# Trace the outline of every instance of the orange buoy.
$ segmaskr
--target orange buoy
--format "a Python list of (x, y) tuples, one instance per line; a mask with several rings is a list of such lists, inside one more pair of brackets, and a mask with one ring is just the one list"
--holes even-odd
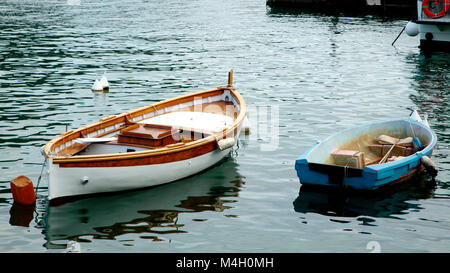
[(28, 177), (22, 175), (13, 179), (10, 184), (11, 186), (11, 191), (13, 196), (14, 202), (24, 205), (31, 205), (35, 203), (36, 199), (34, 190), (32, 182)]

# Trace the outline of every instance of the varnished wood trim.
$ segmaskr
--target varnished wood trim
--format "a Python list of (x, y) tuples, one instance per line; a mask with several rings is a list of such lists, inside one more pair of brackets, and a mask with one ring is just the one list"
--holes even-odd
[(66, 133), (62, 136), (56, 137), (48, 142), (44, 147), (44, 155), (47, 156), (54, 151), (55, 148), (67, 142), (80, 137), (83, 135), (87, 135), (91, 133), (108, 127), (115, 124), (123, 122), (127, 123), (132, 118), (165, 108), (171, 106), (193, 100), (197, 97), (201, 97), (203, 98), (222, 94), (225, 90), (229, 90), (232, 88), (224, 87), (221, 87), (189, 94), (175, 98), (169, 99), (150, 105), (149, 105), (117, 115), (110, 116), (97, 122)]
[(65, 154), (73, 155), (85, 149), (89, 144), (89, 143), (82, 144), (78, 143), (76, 143), (72, 145), (71, 146), (64, 149), (58, 152), (58, 155), (63, 156), (67, 155)]
[(129, 119), (144, 114), (142, 111), (150, 110), (148, 112), (154, 111), (154, 109), (163, 104), (163, 108), (182, 103), (181, 101), (188, 101), (192, 100), (196, 97), (201, 96), (202, 98), (221, 94), (227, 89), (240, 107), (240, 111), (232, 126), (220, 133), (198, 140), (189, 143), (180, 147), (167, 147), (160, 149), (145, 151), (141, 151), (129, 153), (124, 153), (100, 155), (90, 155), (71, 157), (64, 157), (52, 155), (54, 164), (77, 164), (82, 162), (89, 165), (89, 162), (95, 162), (108, 165), (100, 162), (106, 161), (135, 160), (166, 155), (172, 155), (176, 152), (186, 152), (187, 155), (189, 149), (197, 149), (203, 146), (216, 145), (216, 142), (222, 138), (229, 137), (237, 135), (247, 112), (246, 104), (242, 96), (231, 87), (222, 87), (220, 88), (199, 92), (168, 100), (121, 114), (104, 122), (99, 122), (77, 129), (69, 136), (61, 137), (57, 137), (48, 142), (44, 148), (44, 155), (49, 156), (49, 151), (53, 151), (54, 145), (60, 142), (63, 143), (79, 137), (81, 133), (86, 134), (121, 122), (125, 122)]
[(119, 158), (112, 160), (105, 161), (103, 160), (92, 161), (70, 162), (58, 164), (62, 168), (71, 168), (82, 167), (86, 168), (93, 167), (116, 167), (137, 166), (159, 164), (174, 162), (178, 161), (185, 160), (203, 155), (213, 151), (216, 149), (216, 142), (210, 142), (210, 143), (187, 150), (181, 151), (174, 151), (170, 153), (161, 154), (157, 155), (151, 155), (143, 157), (138, 158), (134, 157), (124, 158)]
[(87, 155), (72, 157), (57, 157), (53, 158), (53, 163), (57, 164), (75, 162), (83, 162), (106, 161), (110, 161), (122, 159), (127, 159), (142, 158), (150, 156), (154, 156), (166, 154), (171, 154), (175, 152), (181, 151), (185, 151), (191, 149), (211, 143), (216, 144), (216, 140), (213, 135), (209, 137), (187, 143), (181, 147), (168, 147), (166, 146), (159, 149), (144, 151), (139, 151), (128, 153), (105, 154), (103, 155)]
[(215, 89), (211, 90), (198, 92), (179, 97), (178, 98), (170, 99), (148, 106), (129, 112), (131, 119), (151, 112), (157, 112), (162, 109), (172, 106), (184, 103), (189, 101), (193, 101), (196, 98), (202, 98), (214, 96), (222, 94), (225, 91), (221, 89)]

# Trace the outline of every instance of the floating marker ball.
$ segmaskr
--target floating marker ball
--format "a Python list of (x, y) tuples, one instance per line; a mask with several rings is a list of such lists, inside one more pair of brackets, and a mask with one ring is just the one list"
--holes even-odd
[(418, 24), (415, 23), (411, 21), (407, 23), (405, 30), (407, 34), (407, 35), (411, 36), (415, 36), (418, 35), (419, 31), (418, 28)]

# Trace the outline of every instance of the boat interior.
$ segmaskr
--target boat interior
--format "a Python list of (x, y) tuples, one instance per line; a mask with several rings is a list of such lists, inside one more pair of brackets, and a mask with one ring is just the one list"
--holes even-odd
[[(233, 126), (241, 108), (228, 90), (222, 90), (221, 94), (214, 96), (197, 97), (187, 100), (183, 100), (176, 104), (161, 108), (149, 106), (140, 114), (133, 117), (125, 116), (123, 122), (112, 124), (105, 128), (97, 130), (87, 134), (83, 134), (83, 130), (78, 138), (63, 143), (59, 146), (55, 147), (55, 151), (58, 156), (70, 157), (75, 156), (98, 155), (137, 152), (179, 146), (220, 133), (225, 129)], [(108, 118), (106, 119), (101, 122), (107, 122)]]
[(389, 126), (382, 127), (378, 130), (370, 130), (360, 134), (352, 130), (345, 131), (341, 137), (330, 138), (324, 143), (323, 147), (319, 147), (309, 161), (324, 164), (349, 167), (362, 169), (367, 166), (378, 164), (382, 164), (400, 160), (413, 154), (430, 144), (431, 136), (427, 135), (424, 130), (414, 132), (411, 126), (409, 129), (408, 123), (406, 120), (404, 125), (391, 130)]
[[(412, 137), (400, 138), (396, 138), (382, 134), (367, 141), (363, 138), (360, 138), (356, 141), (342, 146), (332, 151), (330, 158), (330, 164), (334, 165), (351, 167), (356, 168), (363, 168), (370, 165), (379, 164), (395, 161), (411, 155), (416, 152), (412, 142)], [(384, 141), (388, 139), (393, 141)], [(402, 143), (395, 144), (400, 141)]]

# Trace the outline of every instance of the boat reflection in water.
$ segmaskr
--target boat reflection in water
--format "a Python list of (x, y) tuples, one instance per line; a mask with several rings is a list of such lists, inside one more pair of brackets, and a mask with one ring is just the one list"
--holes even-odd
[(333, 189), (326, 189), (306, 185), (302, 185), (300, 189), (299, 195), (293, 203), (295, 212), (308, 213), (317, 213), (328, 216), (356, 217), (361, 215), (375, 217), (385, 217), (394, 218), (398, 215), (406, 214), (411, 210), (416, 210), (420, 209), (420, 205), (408, 201), (414, 200), (425, 199), (433, 197), (434, 188), (430, 186), (430, 176), (423, 174), (407, 182), (392, 186), (389, 188), (383, 189), (373, 192), (349, 191)]
[(10, 219), (9, 221), (10, 225), (16, 226), (29, 227), (30, 224), (34, 217), (35, 205), (22, 205), (17, 203), (13, 203), (9, 212), (10, 212)]
[(221, 212), (232, 207), (238, 196), (243, 179), (237, 170), (237, 163), (228, 156), (223, 163), (203, 173), (176, 183), (172, 183), (152, 188), (114, 194), (107, 196), (99, 196), (83, 199), (57, 206), (48, 206), (44, 220), (44, 232), (47, 240), (46, 247), (51, 249), (66, 248), (67, 240), (71, 240), (79, 242), (91, 242), (84, 236), (91, 236), (95, 239), (112, 239), (125, 234), (140, 234), (140, 239), (150, 239), (154, 241), (161, 241), (160, 235), (171, 233), (186, 233), (190, 231), (183, 229), (184, 224), (178, 221), (179, 213), (197, 213), (205, 211), (214, 211)]

